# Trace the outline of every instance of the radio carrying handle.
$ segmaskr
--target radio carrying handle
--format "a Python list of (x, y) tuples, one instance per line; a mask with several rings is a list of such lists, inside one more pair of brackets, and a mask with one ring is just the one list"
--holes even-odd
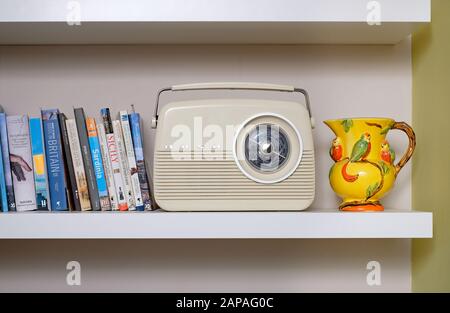
[(154, 114), (152, 118), (151, 125), (152, 128), (156, 128), (158, 119), (159, 100), (162, 93), (168, 91), (177, 91), (200, 90), (250, 90), (269, 91), (292, 92), (298, 92), (303, 94), (305, 98), (306, 103), (306, 107), (310, 118), (312, 127), (314, 127), (314, 121), (312, 117), (309, 96), (306, 90), (300, 88), (296, 88), (292, 86), (271, 84), (258, 83), (236, 82), (221, 82), (217, 83), (201, 83), (187, 84), (175, 85), (171, 87), (167, 87), (162, 89), (158, 92)]

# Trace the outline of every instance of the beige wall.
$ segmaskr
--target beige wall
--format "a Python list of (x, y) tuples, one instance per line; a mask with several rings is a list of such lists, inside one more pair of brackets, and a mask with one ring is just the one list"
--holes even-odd
[[(334, 208), (338, 203), (328, 184), (327, 175), (331, 161), (327, 155), (332, 133), (320, 122), (331, 117), (384, 116), (410, 122), (411, 116), (411, 72), (410, 41), (406, 41), (396, 46), (102, 46), (0, 47), (0, 102), (9, 114), (29, 113), (33, 115), (38, 114), (40, 107), (58, 107), (71, 115), (72, 106), (84, 106), (88, 114), (98, 117), (99, 108), (108, 104), (113, 110), (128, 107), (132, 102), (143, 115), (145, 121), (149, 121), (158, 89), (172, 84), (205, 81), (253, 81), (290, 84), (305, 88), (310, 92), (313, 112), (318, 125), (314, 132), (317, 157), (317, 198), (311, 209)], [(65, 285), (65, 263), (73, 259), (81, 261), (84, 275), (81, 290), (212, 291), (410, 291), (410, 240), (336, 240), (184, 241), (145, 240), (139, 241), (0, 241), (0, 290), (73, 290)], [(384, 202), (387, 208), (411, 209), (410, 170), (409, 165), (400, 175), (395, 189)], [(373, 288), (366, 285), (366, 263), (371, 260), (379, 260), (382, 266), (382, 286)], [(407, 139), (396, 133), (391, 139), (399, 156), (406, 145)], [(151, 155), (152, 134), (147, 124), (145, 141), (147, 157)]]

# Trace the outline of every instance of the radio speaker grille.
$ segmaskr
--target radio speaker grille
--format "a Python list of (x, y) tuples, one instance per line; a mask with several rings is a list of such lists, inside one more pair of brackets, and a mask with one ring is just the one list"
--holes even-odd
[(208, 199), (221, 200), (231, 200), (235, 199), (248, 200), (269, 200), (273, 199), (280, 200), (286, 199), (293, 200), (312, 200), (314, 196), (315, 175), (314, 160), (314, 152), (310, 150), (305, 150), (300, 164), (297, 169), (289, 178), (282, 182), (270, 185), (257, 183), (245, 176), (239, 169), (233, 159), (231, 152), (200, 154), (177, 152), (177, 157), (189, 157), (189, 160), (174, 159), (171, 152), (161, 151), (156, 152), (156, 158), (154, 166), (154, 191), (157, 198), (163, 200), (204, 200)]

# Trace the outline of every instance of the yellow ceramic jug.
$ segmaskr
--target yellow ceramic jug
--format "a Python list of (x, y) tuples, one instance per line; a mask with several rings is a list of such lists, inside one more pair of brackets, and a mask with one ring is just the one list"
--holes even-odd
[[(330, 149), (330, 156), (335, 162), (329, 173), (330, 184), (337, 195), (344, 200), (338, 208), (343, 211), (384, 211), (383, 207), (379, 201), (393, 186), (399, 172), (412, 156), (416, 144), (415, 135), (411, 127), (405, 123), (386, 118), (350, 118), (348, 119), (330, 120), (323, 122), (329, 126), (336, 136)], [(395, 166), (395, 154), (385, 137), (392, 128), (404, 131), (409, 136), (409, 146), (407, 152)]]

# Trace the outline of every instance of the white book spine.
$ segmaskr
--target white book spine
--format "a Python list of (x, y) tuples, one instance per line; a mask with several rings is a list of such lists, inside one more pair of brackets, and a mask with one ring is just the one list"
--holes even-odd
[(16, 209), (18, 211), (32, 211), (37, 209), (36, 202), (35, 184), (34, 180), (33, 165), (30, 137), (28, 116), (23, 115), (21, 116), (7, 116), (7, 124), (10, 158), (15, 197)]
[(92, 210), (90, 200), (87, 182), (80, 143), (78, 135), (77, 127), (75, 119), (66, 119), (66, 125), (69, 142), (70, 149), (74, 170), (77, 187), (78, 197), (82, 211), (88, 211)]
[(124, 144), (128, 161), (128, 168), (130, 173), (131, 181), (131, 185), (134, 195), (136, 208), (141, 207), (143, 210), (143, 201), (141, 193), (139, 178), (135, 155), (130, 126), (128, 115), (128, 111), (120, 111), (120, 120), (122, 128)]
[(117, 195), (114, 180), (113, 172), (110, 158), (107, 143), (105, 129), (104, 125), (98, 122), (97, 127), (98, 137), (100, 145), (103, 162), (105, 174), (111, 207), (113, 211), (117, 211), (119, 209), (117, 201)]
[(114, 135), (117, 147), (117, 151), (119, 152), (120, 167), (123, 179), (125, 193), (128, 205), (128, 210), (136, 210), (136, 207), (132, 188), (131, 187), (131, 176), (129, 171), (128, 160), (126, 155), (120, 121), (112, 121)]
[(125, 192), (125, 189), (123, 180), (123, 176), (121, 172), (121, 167), (120, 156), (118, 151), (114, 133), (106, 133), (106, 138), (108, 146), (108, 150), (111, 163), (111, 167), (113, 172), (114, 182), (116, 190), (117, 198), (117, 204), (120, 211), (124, 211), (128, 210), (128, 204)]

